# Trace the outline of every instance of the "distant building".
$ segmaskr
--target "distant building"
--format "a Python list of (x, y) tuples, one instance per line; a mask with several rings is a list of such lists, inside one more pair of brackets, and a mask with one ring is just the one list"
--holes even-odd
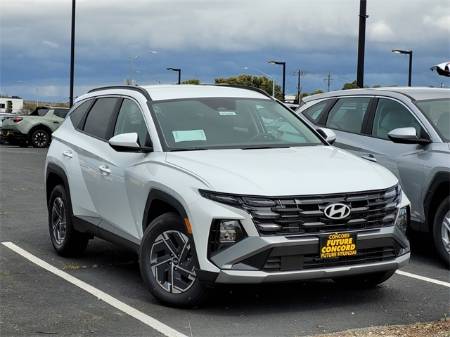
[(23, 108), (23, 99), (17, 96), (13, 96), (9, 97), (0, 97), (0, 112), (16, 113), (20, 112)]

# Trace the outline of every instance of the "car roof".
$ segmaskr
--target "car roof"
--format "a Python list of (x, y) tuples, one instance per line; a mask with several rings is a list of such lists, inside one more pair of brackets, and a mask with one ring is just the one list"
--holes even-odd
[(242, 86), (220, 85), (144, 85), (142, 86), (116, 86), (97, 88), (88, 92), (90, 93), (94, 93), (104, 92), (110, 90), (131, 90), (140, 92), (153, 101), (169, 100), (174, 99), (198, 98), (219, 97), (248, 98), (266, 99), (268, 100), (272, 98), (269, 95), (260, 89)]
[(311, 101), (319, 99), (340, 96), (363, 95), (376, 95), (392, 93), (402, 94), (411, 98), (414, 100), (422, 100), (433, 99), (446, 98), (450, 97), (450, 89), (444, 88), (416, 87), (382, 87), (378, 88), (367, 88), (357, 89), (341, 90), (318, 94), (305, 97), (303, 100), (305, 103)]

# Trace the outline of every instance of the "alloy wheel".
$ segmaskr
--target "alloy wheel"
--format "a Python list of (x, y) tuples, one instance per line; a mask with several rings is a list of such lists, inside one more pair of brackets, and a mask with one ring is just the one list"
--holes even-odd
[(158, 236), (152, 245), (150, 255), (150, 261), (151, 271), (158, 285), (168, 292), (176, 294), (186, 292), (194, 284), (196, 277), (194, 259), (192, 252), (192, 246), (188, 237), (182, 232), (175, 230), (168, 230)]
[(442, 221), (441, 231), (443, 244), (444, 248), (449, 255), (450, 253), (450, 209), (445, 215)]
[(33, 144), (37, 147), (44, 147), (47, 145), (48, 141), (48, 134), (44, 131), (38, 131), (33, 134), (33, 140), (32, 138)]
[(66, 236), (66, 231), (67, 227), (66, 218), (65, 206), (63, 201), (61, 197), (56, 197), (53, 202), (51, 217), (52, 223), (52, 231), (54, 240), (57, 245), (61, 246), (63, 243)]

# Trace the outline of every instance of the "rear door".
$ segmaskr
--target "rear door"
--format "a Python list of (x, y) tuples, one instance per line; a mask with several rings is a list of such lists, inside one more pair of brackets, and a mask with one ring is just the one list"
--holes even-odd
[[(373, 98), (369, 96), (363, 96), (359, 97), (343, 97), (338, 99), (326, 116), (324, 116), (322, 121), (325, 127), (332, 129), (336, 134), (336, 140), (335, 145), (351, 152), (359, 156), (366, 156), (362, 143), (365, 137), (363, 134), (364, 126), (367, 122), (369, 114), (368, 113), (373, 103)], [(371, 159), (370, 157), (365, 159)]]
[(79, 122), (79, 126), (80, 132), (77, 136), (76, 142), (78, 145), (75, 150), (78, 159), (82, 177), (83, 184), (82, 188), (87, 191), (84, 202), (86, 206), (94, 208), (86, 214), (86, 210), (82, 209), (82, 214), (90, 216), (86, 220), (103, 227), (101, 222), (102, 216), (102, 205), (109, 200), (109, 196), (105, 191), (105, 183), (112, 179), (108, 171), (108, 167), (110, 163), (108, 159), (112, 149), (109, 145), (108, 140), (111, 136), (114, 121), (114, 117), (120, 107), (122, 99), (118, 97), (110, 96), (97, 98), (87, 114)]

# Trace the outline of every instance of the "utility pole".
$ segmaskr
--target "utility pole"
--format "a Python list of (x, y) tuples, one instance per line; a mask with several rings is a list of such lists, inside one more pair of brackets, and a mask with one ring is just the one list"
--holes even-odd
[(74, 99), (74, 68), (75, 46), (75, 16), (76, 4), (76, 0), (72, 0), (72, 4), (71, 33), (71, 46), (70, 67), (70, 89), (69, 106), (72, 107)]
[(367, 0), (360, 0), (359, 26), (358, 54), (357, 67), (357, 85), (360, 89), (364, 87), (364, 68), (365, 46), (366, 19), (368, 18), (367, 11)]
[(296, 75), (297, 75), (297, 95), (298, 103), (300, 103), (301, 95), (301, 78), (304, 74), (304, 70), (303, 72), (300, 68), (298, 71), (293, 74)]
[(326, 78), (323, 80), (327, 82), (327, 89), (328, 93), (330, 91), (331, 81), (335, 80), (331, 77), (331, 73), (329, 71), (327, 78)]

